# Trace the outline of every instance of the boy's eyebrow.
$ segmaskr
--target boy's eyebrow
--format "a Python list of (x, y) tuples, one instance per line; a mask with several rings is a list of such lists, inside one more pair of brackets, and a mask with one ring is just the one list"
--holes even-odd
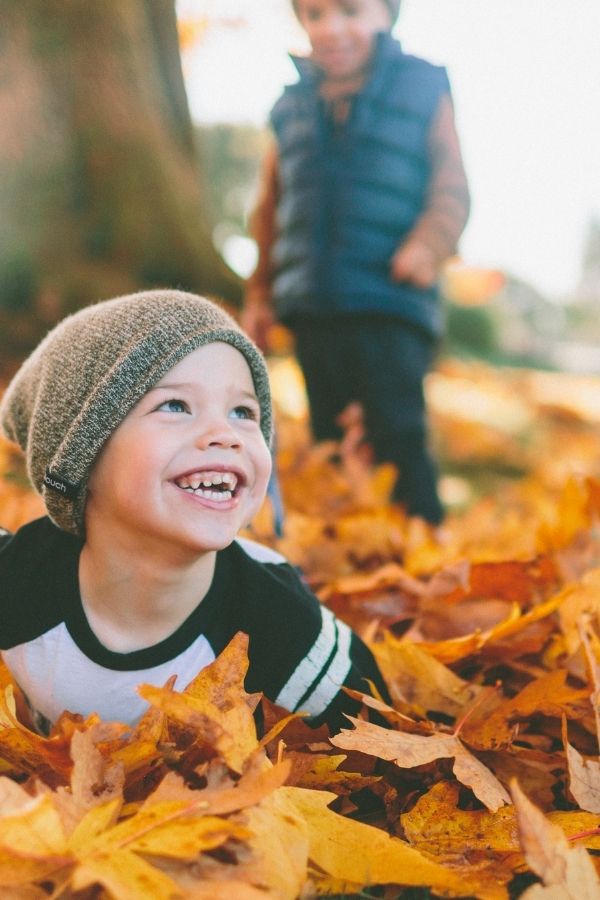
[[(147, 390), (147, 394), (160, 390), (172, 390), (193, 389), (194, 385), (191, 383), (184, 383), (168, 383), (156, 384)], [(256, 392), (243, 389), (240, 391), (241, 397), (246, 397), (257, 400)]]
[(177, 389), (190, 388), (192, 383), (157, 383), (148, 389), (147, 394), (157, 390), (162, 390), (166, 389), (170, 390)]

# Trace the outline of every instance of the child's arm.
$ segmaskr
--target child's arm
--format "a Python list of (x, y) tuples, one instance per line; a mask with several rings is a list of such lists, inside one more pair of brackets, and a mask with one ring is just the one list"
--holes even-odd
[(256, 204), (249, 221), (249, 234), (257, 243), (258, 257), (256, 268), (246, 283), (244, 307), (241, 319), (242, 327), (263, 350), (266, 345), (266, 333), (275, 320), (271, 300), (271, 271), (270, 254), (275, 235), (275, 213), (278, 196), (278, 159), (276, 141), (272, 139), (268, 145), (263, 158)]
[(467, 222), (470, 206), (470, 197), (454, 117), (452, 101), (449, 95), (444, 95), (440, 103), (428, 136), (431, 173), (425, 209), (406, 239), (393, 256), (391, 264), (391, 276), (394, 281), (407, 281), (421, 288), (428, 288), (436, 281), (442, 263), (456, 252), (458, 240)]
[(241, 602), (233, 616), (236, 629), (244, 631), (250, 636), (249, 651), (250, 664), (245, 688), (250, 692), (260, 691), (276, 704), (292, 712), (304, 712), (309, 718), (309, 724), (315, 726), (325, 723), (334, 732), (348, 723), (344, 714), (356, 714), (361, 704), (348, 696), (342, 687), (348, 687), (364, 693), (370, 693), (369, 681), (373, 683), (385, 701), (390, 702), (387, 688), (372, 654), (362, 640), (315, 597), (292, 566), (276, 553), (275, 560), (264, 560), (264, 551), (257, 556), (256, 546), (244, 540), (243, 552), (263, 561), (258, 564), (240, 561), (247, 570), (237, 569), (236, 578), (245, 585)]

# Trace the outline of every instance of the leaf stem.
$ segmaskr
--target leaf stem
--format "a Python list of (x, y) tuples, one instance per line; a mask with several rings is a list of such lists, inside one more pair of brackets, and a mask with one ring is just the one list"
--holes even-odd
[(574, 835), (568, 836), (568, 841), (573, 841), (593, 836), (600, 836), (600, 825), (595, 828), (591, 829), (578, 833)]
[(484, 688), (476, 699), (466, 710), (458, 721), (456, 722), (454, 730), (452, 733), (454, 737), (458, 737), (462, 729), (467, 721), (481, 704), (486, 699), (493, 693), (497, 691), (501, 685), (498, 681), (495, 685)]

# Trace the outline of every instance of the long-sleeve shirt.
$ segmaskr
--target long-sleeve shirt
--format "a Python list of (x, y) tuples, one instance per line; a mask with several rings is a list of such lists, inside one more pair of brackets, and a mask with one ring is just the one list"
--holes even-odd
[(284, 709), (306, 712), (315, 725), (325, 722), (334, 730), (345, 724), (344, 712), (355, 712), (359, 705), (343, 691), (343, 686), (368, 691), (367, 678), (386, 696), (386, 688), (369, 649), (352, 631), (317, 600), (282, 556), (252, 541), (237, 541), (218, 553), (212, 584), (193, 612), (171, 635), (154, 645), (126, 653), (113, 651), (100, 643), (87, 620), (79, 591), (78, 564), (83, 541), (58, 529), (47, 517), (23, 526), (16, 534), (0, 533), (0, 647), (2, 657), (29, 704), (34, 722), (40, 731), (46, 731), (65, 709), (86, 716), (96, 711), (102, 718), (134, 724), (147, 706), (135, 689), (141, 682), (161, 686), (172, 676), (177, 675), (177, 690), (182, 690), (205, 666), (210, 665), (239, 630), (249, 635), (249, 665), (245, 688), (250, 692), (261, 692)]

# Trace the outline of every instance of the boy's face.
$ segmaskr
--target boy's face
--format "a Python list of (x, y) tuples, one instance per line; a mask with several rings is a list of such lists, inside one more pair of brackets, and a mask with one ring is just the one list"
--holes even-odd
[(312, 49), (312, 58), (330, 79), (341, 80), (361, 74), (368, 66), (373, 50), (375, 34), (391, 27), (390, 13), (384, 0), (298, 0), (296, 8), (300, 23), (307, 33)]
[(238, 349), (217, 341), (197, 349), (177, 364), (135, 405), (105, 445), (91, 472), (85, 515), (88, 534), (103, 533), (127, 547), (176, 549), (198, 554), (227, 547), (258, 510), (265, 495), (271, 468), (271, 456), (260, 428), (260, 410), (248, 364)]

